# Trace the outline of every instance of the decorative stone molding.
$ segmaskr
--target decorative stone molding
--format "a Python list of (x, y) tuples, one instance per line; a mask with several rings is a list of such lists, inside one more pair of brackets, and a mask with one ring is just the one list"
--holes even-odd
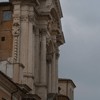
[[(18, 14), (14, 14), (13, 17), (13, 23), (12, 27), (13, 41), (13, 62), (17, 62), (18, 56), (18, 50), (19, 46), (18, 48), (19, 44), (18, 44), (20, 33), (20, 29), (21, 31), (20, 26), (20, 15)], [(11, 60), (11, 62), (12, 62), (12, 61)]]
[(13, 59), (14, 58), (10, 57), (6, 60), (10, 63), (13, 63)]
[(22, 15), (21, 17), (21, 21), (26, 22), (30, 21), (28, 22), (34, 22), (34, 16), (32, 15)]
[(14, 37), (15, 37), (19, 36), (20, 32), (20, 23), (18, 22), (14, 22), (12, 28), (12, 32)]
[(12, 32), (13, 36), (19, 36), (20, 32), (20, 15), (19, 14), (15, 14), (13, 15), (13, 19)]
[(14, 21), (16, 21), (20, 20), (20, 15), (18, 14), (14, 14), (13, 17)]
[(15, 37), (14, 41), (15, 39), (14, 44), (14, 60), (17, 61), (18, 49), (18, 37)]

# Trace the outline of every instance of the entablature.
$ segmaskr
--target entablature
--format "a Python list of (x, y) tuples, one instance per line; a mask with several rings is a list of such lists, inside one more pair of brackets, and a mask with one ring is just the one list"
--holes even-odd
[(49, 33), (51, 36), (51, 38), (53, 34), (54, 35), (56, 36), (56, 41), (58, 45), (59, 46), (63, 44), (64, 42), (65, 44), (64, 36), (62, 31), (61, 20), (60, 20), (62, 16), (62, 13), (60, 4), (59, 0), (41, 0), (40, 3), (40, 5), (36, 7), (38, 14), (37, 20), (38, 19), (37, 21), (39, 25), (40, 23), (40, 27), (41, 25), (44, 26), (42, 25), (44, 20), (45, 24), (46, 26), (47, 24), (47, 29), (49, 32)]
[(43, 16), (47, 15), (51, 18), (55, 18), (53, 19), (58, 20), (59, 18), (59, 17), (55, 8), (51, 5), (50, 7), (46, 7), (48, 6), (38, 8), (38, 10), (37, 10), (39, 14), (39, 15)]
[(23, 5), (25, 4), (28, 5), (26, 4), (30, 5), (29, 4), (37, 6), (39, 5), (39, 1), (37, 0), (10, 0), (10, 2), (12, 2), (14, 4), (18, 3), (22, 3)]
[(59, 19), (63, 16), (62, 13), (62, 12), (59, 0), (41, 0), (40, 5), (37, 7), (40, 14), (49, 12), (55, 19)]

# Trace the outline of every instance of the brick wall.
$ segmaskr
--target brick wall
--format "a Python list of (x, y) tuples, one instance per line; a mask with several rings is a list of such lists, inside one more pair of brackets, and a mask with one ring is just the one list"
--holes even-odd
[(13, 40), (12, 33), (12, 19), (4, 21), (6, 20), (3, 19), (3, 15), (4, 11), (11, 11), (11, 7), (9, 6), (0, 6), (0, 60), (5, 60), (9, 57), (11, 56), (12, 52), (12, 44)]

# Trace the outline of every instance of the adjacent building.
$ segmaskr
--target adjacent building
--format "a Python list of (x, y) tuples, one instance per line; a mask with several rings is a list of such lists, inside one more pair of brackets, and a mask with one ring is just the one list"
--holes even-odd
[(72, 80), (70, 79), (61, 79), (61, 77), (58, 81), (58, 92), (61, 98), (62, 96), (64, 99), (64, 97), (68, 99), (69, 100), (74, 100), (74, 90), (76, 87), (76, 86)]

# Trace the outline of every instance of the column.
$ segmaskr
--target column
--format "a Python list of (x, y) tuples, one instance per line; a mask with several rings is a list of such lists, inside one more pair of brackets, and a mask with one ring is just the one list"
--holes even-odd
[(29, 12), (29, 6), (27, 5), (23, 5), (21, 8), (22, 12), (21, 10), (21, 39), (20, 52), (20, 62), (25, 66), (24, 73), (27, 73), (28, 69), (28, 50), (29, 48), (28, 49), (29, 45), (28, 47), (29, 43), (28, 45), (29, 35), (29, 19), (28, 18), (29, 14), (28, 16)]
[(58, 65), (59, 53), (58, 46), (56, 49), (56, 77), (55, 75), (56, 79), (56, 84), (55, 82), (56, 86), (56, 93), (58, 93)]
[(57, 82), (58, 78), (58, 70), (56, 60), (56, 36), (55, 32), (52, 36), (53, 42), (52, 40), (53, 44), (53, 52), (52, 65), (52, 69), (51, 67), (52, 72), (51, 70), (52, 76), (52, 93), (57, 93), (58, 91), (57, 92), (58, 84)]
[(33, 13), (34, 11), (33, 6), (30, 5), (29, 10), (29, 19), (28, 17), (29, 21), (29, 31), (28, 35), (29, 33), (28, 42), (28, 59), (27, 57), (28, 61), (28, 68), (26, 69), (28, 69), (27, 73), (28, 77), (27, 75), (28, 79), (26, 80), (29, 82), (27, 82), (30, 87), (31, 87), (32, 91), (32, 93), (35, 93), (34, 84), (34, 73), (35, 59), (35, 31), (33, 27), (35, 27), (33, 25), (34, 17)]
[(40, 61), (41, 68), (41, 73), (39, 74), (41, 74), (40, 78), (40, 82), (45, 85), (47, 84), (46, 79), (47, 79), (46, 76), (47, 75), (46, 72), (47, 71), (46, 64), (46, 30), (45, 29), (41, 29), (40, 33), (41, 31), (41, 56), (40, 54), (41, 58), (41, 61), (40, 59), (41, 62)]
[(51, 89), (51, 93), (56, 93), (56, 73), (57, 75), (56, 70), (56, 58), (55, 53), (54, 51), (52, 60), (52, 64), (51, 68), (52, 66), (51, 70), (51, 74), (52, 76), (51, 77), (52, 85)]
[(40, 69), (40, 39), (39, 34), (39, 30), (36, 26), (35, 37), (35, 67), (34, 71), (35, 79), (35, 84), (38, 84), (39, 83)]
[(47, 65), (48, 69), (48, 93), (51, 93), (52, 82), (51, 77), (51, 63), (48, 63), (48, 67)]
[(46, 29), (40, 29), (40, 31), (39, 32), (41, 37), (39, 38), (41, 38), (40, 41), (40, 50), (39, 48), (40, 56), (39, 54), (40, 60), (39, 73), (39, 83), (36, 84), (36, 93), (40, 96), (42, 100), (46, 100), (47, 98), (47, 70), (46, 66), (47, 68), (46, 63)]
[(54, 51), (53, 56), (51, 70), (51, 85), (52, 83), (51, 87), (52, 85), (51, 89), (51, 93), (58, 93), (58, 59), (56, 57), (56, 53)]
[[(52, 69), (51, 68), (52, 68), (52, 45), (49, 40), (49, 43), (47, 43), (47, 58), (46, 59), (47, 59), (47, 81), (48, 81), (48, 93), (51, 93), (52, 81), (51, 79), (52, 78)], [(48, 42), (48, 41), (47, 41)]]

